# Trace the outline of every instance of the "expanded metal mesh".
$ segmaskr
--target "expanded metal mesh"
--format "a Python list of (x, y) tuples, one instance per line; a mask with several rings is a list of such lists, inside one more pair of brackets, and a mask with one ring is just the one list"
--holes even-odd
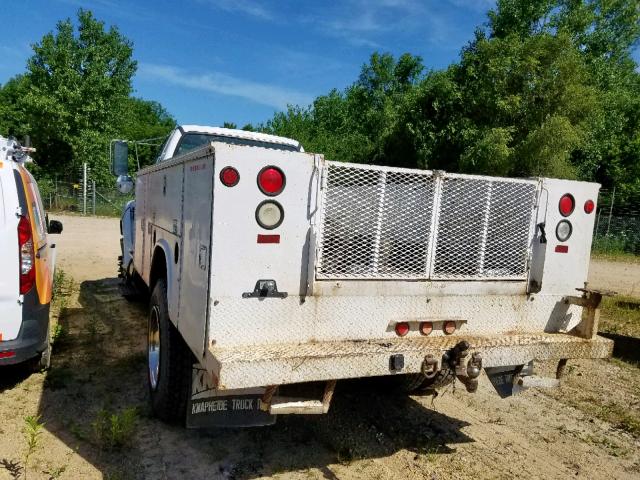
[(518, 182), (471, 178), (449, 175), (442, 179), (442, 191), (438, 216), (438, 227), (432, 279), (510, 279), (525, 278), (527, 270), (527, 260), (530, 230), (537, 185), (533, 182)]
[(369, 169), (330, 164), (326, 173), (324, 220), (320, 249), (319, 278), (425, 278), (433, 202), (434, 181), (428, 173), (419, 171)]
[(318, 279), (432, 279), (436, 280), (497, 279), (520, 279), (526, 277), (531, 225), (537, 185), (535, 181), (518, 181), (447, 174), (437, 177), (427, 171), (358, 166), (327, 162), (324, 183), (324, 195), (317, 275)]

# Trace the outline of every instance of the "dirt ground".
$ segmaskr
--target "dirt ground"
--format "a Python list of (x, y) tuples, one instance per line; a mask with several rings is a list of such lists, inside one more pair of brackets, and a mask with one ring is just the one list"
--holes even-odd
[[(68, 297), (59, 295), (56, 318), (62, 327), (57, 330), (52, 369), (46, 374), (27, 375), (21, 368), (0, 370), (0, 479), (219, 479), (291, 478), (308, 479), (364, 479), (537, 478), (640, 479), (640, 377), (637, 363), (618, 361), (571, 361), (561, 388), (528, 392), (501, 401), (483, 375), (478, 392), (468, 395), (461, 386), (443, 391), (437, 398), (380, 395), (374, 382), (340, 382), (329, 415), (316, 417), (284, 416), (271, 428), (190, 431), (164, 424), (149, 415), (145, 379), (144, 337), (146, 329), (144, 305), (127, 302), (119, 295), (116, 273), (119, 240), (118, 219), (99, 219), (51, 215), (64, 222), (64, 233), (58, 240), (59, 265), (73, 281), (63, 280)], [(591, 284), (639, 296), (640, 266), (597, 261), (592, 266)], [(38, 416), (42, 427), (29, 435), (25, 417)]]

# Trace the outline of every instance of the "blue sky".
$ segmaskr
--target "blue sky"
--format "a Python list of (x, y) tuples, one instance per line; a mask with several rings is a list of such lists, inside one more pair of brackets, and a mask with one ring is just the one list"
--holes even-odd
[(134, 56), (138, 63), (138, 72), (133, 82), (135, 96), (159, 101), (182, 123), (217, 125), (229, 120), (240, 125), (265, 121), (289, 103), (307, 105), (315, 97), (334, 88), (342, 89), (355, 80), (361, 67), (375, 50), (399, 54), (408, 52), (422, 56), (427, 68), (443, 68), (457, 59), (461, 48), (472, 38), (475, 27), (486, 21), (486, 12), (494, 4), (493, 0), (351, 0), (333, 1), (273, 0), (137, 0), (28, 0), (16, 1), (4, 0), (3, 5), (3, 34), (0, 40), (0, 83), (23, 71), (33, 43), (53, 29), (58, 20), (75, 16), (78, 7), (88, 8), (108, 25), (114, 25), (134, 43)]

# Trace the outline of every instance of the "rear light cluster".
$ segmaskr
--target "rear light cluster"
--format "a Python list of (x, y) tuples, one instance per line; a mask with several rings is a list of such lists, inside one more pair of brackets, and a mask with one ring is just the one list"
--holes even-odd
[[(257, 185), (260, 191), (265, 195), (269, 197), (274, 197), (280, 194), (284, 190), (286, 183), (286, 177), (282, 170), (275, 166), (266, 166), (257, 174)], [(280, 226), (284, 219), (284, 210), (280, 203), (272, 199), (268, 199), (261, 202), (257, 207), (255, 213), (255, 217), (259, 226), (267, 230), (272, 230)], [(220, 172), (220, 182), (227, 187), (234, 187), (240, 182), (240, 175), (238, 170), (230, 166), (226, 166)], [(267, 239), (264, 235), (258, 237), (258, 243), (279, 243), (275, 240), (275, 236), (271, 236)]]
[[(396, 334), (401, 337), (405, 336), (410, 332), (411, 328), (409, 322), (399, 322), (395, 324), (394, 329)], [(420, 322), (418, 328), (421, 335), (426, 336), (430, 335), (433, 331), (434, 327), (432, 322)], [(451, 320), (443, 322), (442, 327), (443, 332), (447, 335), (450, 335), (454, 333), (457, 327), (456, 322)]]
[[(559, 205), (559, 212), (563, 217), (569, 217), (574, 213), (576, 205), (575, 199), (572, 194), (566, 193), (560, 198)], [(558, 223), (555, 230), (557, 241), (564, 242), (569, 240), (573, 232), (573, 227), (570, 221), (566, 218)], [(583, 209), (586, 214), (591, 214), (595, 209), (595, 204), (593, 200), (589, 199), (584, 204)], [(557, 245), (555, 251), (559, 253), (568, 253), (568, 245)]]
[(33, 239), (31, 225), (29, 219), (25, 216), (20, 216), (18, 226), (19, 257), (20, 267), (20, 283), (19, 288), (20, 294), (26, 294), (31, 290), (35, 282), (35, 260)]
[[(258, 187), (263, 194), (270, 197), (274, 197), (280, 194), (284, 190), (286, 183), (286, 178), (282, 170), (274, 166), (266, 166), (258, 172), (257, 181)], [(272, 230), (280, 226), (284, 219), (284, 209), (277, 201), (270, 199), (262, 201), (257, 207), (255, 214), (257, 223), (264, 229), (268, 230)]]

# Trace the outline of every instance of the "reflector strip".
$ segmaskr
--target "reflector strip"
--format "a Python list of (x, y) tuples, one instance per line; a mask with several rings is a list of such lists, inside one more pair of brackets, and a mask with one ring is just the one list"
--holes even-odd
[(13, 351), (3, 351), (5, 352), (0, 352), (0, 359), (10, 358), (15, 357), (15, 352)]
[(568, 253), (568, 245), (557, 245), (555, 248), (555, 252), (560, 253)]
[(267, 235), (265, 234), (258, 234), (257, 237), (257, 243), (262, 244), (279, 244), (280, 242), (280, 235), (278, 234)]

